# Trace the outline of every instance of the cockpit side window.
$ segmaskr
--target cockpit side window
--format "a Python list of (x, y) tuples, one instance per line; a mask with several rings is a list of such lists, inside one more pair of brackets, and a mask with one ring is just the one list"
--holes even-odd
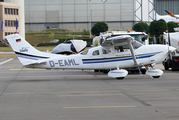
[(89, 50), (86, 50), (80, 53), (83, 55), (87, 55), (88, 51)]
[(103, 48), (102, 50), (103, 54), (107, 54), (111, 53), (111, 52), (110, 48)]
[(99, 55), (99, 50), (94, 50), (96, 51), (93, 51), (92, 55), (95, 55), (93, 56), (98, 55)]
[(129, 49), (129, 45), (127, 44), (128, 45), (116, 46), (114, 48), (116, 53), (129, 51), (126, 49)]

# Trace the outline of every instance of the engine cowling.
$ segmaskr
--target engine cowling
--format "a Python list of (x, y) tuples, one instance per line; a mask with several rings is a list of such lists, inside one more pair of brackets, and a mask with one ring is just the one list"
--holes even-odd
[(154, 78), (159, 78), (163, 73), (163, 71), (159, 69), (150, 69), (152, 70), (147, 70), (146, 73), (146, 75), (151, 76)]
[(108, 72), (108, 77), (119, 79), (122, 79), (128, 75), (128, 71), (123, 69), (118, 69), (120, 70), (116, 69), (118, 70), (112, 70)]

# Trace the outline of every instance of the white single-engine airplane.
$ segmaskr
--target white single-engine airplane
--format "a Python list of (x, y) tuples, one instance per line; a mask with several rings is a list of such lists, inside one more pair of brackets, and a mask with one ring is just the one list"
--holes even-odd
[[(156, 12), (156, 20), (158, 20), (162, 19), (166, 21), (167, 23), (170, 22), (175, 22), (179, 24), (179, 15), (174, 15), (170, 12), (166, 10), (164, 11), (166, 11), (168, 15), (158, 15)], [(155, 14), (155, 13), (154, 12), (154, 14)]]
[(154, 78), (159, 78), (163, 73), (163, 71), (159, 69), (153, 69), (153, 65), (157, 63), (161, 63), (167, 55), (169, 50), (175, 50), (175, 48), (164, 45), (144, 45), (132, 39), (132, 37), (128, 35), (118, 36), (110, 37), (112, 36), (106, 36), (108, 37), (101, 36), (101, 46), (95, 47), (87, 50), (75, 55), (65, 56), (67, 55), (60, 55), (42, 52), (37, 50), (33, 47), (24, 39), (18, 34), (14, 34), (5, 36), (23, 66), (30, 68), (35, 68), (58, 69), (93, 69), (91, 70), (99, 69), (103, 69), (110, 70), (107, 75), (112, 78), (122, 79), (128, 75), (128, 71), (120, 68), (127, 68), (143, 66), (151, 66), (151, 69), (146, 70), (146, 74)]

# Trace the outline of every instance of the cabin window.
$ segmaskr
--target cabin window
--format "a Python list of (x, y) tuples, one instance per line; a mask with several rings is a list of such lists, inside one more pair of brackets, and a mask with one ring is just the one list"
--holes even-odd
[(98, 55), (99, 55), (99, 50), (94, 50), (96, 51), (93, 51), (92, 55), (95, 55), (93, 56)]
[(114, 47), (116, 52), (124, 52), (124, 50), (123, 46), (116, 46)]
[(110, 48), (103, 48), (103, 51), (102, 49), (103, 54), (107, 54), (111, 53), (111, 52)]
[(87, 55), (88, 51), (89, 50), (86, 50), (80, 53), (83, 55)]
[(120, 52), (124, 52), (128, 51), (129, 48), (130, 50), (129, 45), (123, 45), (121, 46), (115, 46), (114, 48), (116, 53)]

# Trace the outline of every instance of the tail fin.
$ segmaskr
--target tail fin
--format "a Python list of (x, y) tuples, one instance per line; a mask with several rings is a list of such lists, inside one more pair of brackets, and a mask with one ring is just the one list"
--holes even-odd
[(14, 34), (6, 36), (5, 37), (8, 41), (10, 45), (14, 51), (21, 63), (25, 66), (25, 65), (36, 64), (44, 62), (44, 60), (50, 58), (51, 55), (48, 53), (42, 52), (36, 49), (32, 46), (24, 39), (18, 34)]
[(166, 10), (164, 11), (168, 12), (166, 13), (172, 17), (176, 17), (174, 18), (179, 19), (179, 17), (176, 16), (170, 12)]

